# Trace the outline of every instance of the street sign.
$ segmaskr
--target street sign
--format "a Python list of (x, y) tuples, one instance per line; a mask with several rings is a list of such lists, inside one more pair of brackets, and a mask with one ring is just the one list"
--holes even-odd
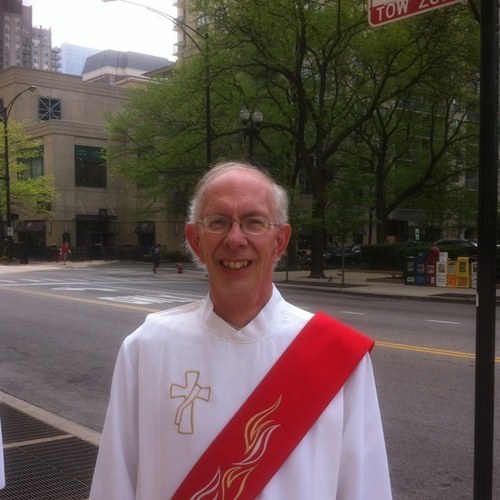
[(463, 0), (369, 0), (369, 24), (375, 27), (435, 9), (461, 2)]
[(14, 231), (12, 226), (8, 226), (7, 229), (7, 236), (12, 237), (14, 235)]

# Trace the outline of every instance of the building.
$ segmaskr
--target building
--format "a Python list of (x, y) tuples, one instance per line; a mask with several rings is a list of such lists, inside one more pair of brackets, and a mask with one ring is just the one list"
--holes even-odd
[(22, 0), (0, 0), (0, 69), (5, 69), (14, 66), (39, 69), (50, 71), (58, 71), (60, 67), (59, 54), (61, 50), (52, 47), (52, 37), (51, 30), (32, 26), (32, 7), (23, 5)]
[(175, 43), (176, 55), (179, 59), (186, 59), (198, 52), (199, 50), (203, 51), (205, 45), (207, 40), (203, 33), (203, 29), (208, 25), (208, 17), (200, 16), (190, 10), (189, 5), (189, 0), (177, 0), (174, 4), (177, 8), (177, 21), (174, 25), (177, 35), (177, 42)]
[(24, 212), (20, 206), (12, 205), (12, 211), (17, 220), (14, 226), (14, 240), (32, 249), (59, 246), (65, 239), (85, 256), (99, 256), (103, 250), (143, 247), (156, 243), (165, 246), (170, 250), (181, 250), (183, 246), (183, 220), (144, 221), (135, 219), (136, 197), (135, 187), (112, 174), (112, 166), (108, 165), (101, 154), (107, 142), (104, 113), (116, 113), (122, 110), (123, 105), (127, 98), (126, 89), (116, 86), (105, 85), (82, 81), (80, 77), (17, 67), (12, 67), (0, 73), (0, 95), (6, 103), (10, 103), (15, 96), (32, 85), (37, 87), (36, 92), (23, 94), (12, 107), (9, 122), (22, 122), (28, 135), (41, 141), (40, 158), (32, 160), (36, 167), (31, 169), (34, 175), (53, 176), (58, 196), (52, 206), (53, 217), (49, 220), (42, 220), (34, 214)]
[(160, 68), (165, 68), (173, 64), (168, 59), (129, 51), (125, 52), (113, 50), (106, 50), (87, 57), (82, 73), (82, 77), (84, 81), (107, 84), (108, 85), (125, 85), (148, 82), (152, 79), (146, 74), (148, 74)]
[(75, 45), (67, 43), (63, 43), (60, 47), (60, 61), (61, 65), (60, 70), (62, 73), (74, 75), (81, 75), (87, 58), (101, 51), (103, 49), (98, 49)]

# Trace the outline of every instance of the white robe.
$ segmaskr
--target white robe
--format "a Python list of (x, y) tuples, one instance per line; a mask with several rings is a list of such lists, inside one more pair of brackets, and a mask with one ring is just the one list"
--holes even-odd
[[(236, 330), (215, 314), (210, 298), (181, 307), (149, 315), (144, 324), (125, 340), (119, 353), (113, 378), (111, 393), (90, 496), (90, 500), (150, 500), (169, 499), (197, 460), (243, 403), (312, 315), (284, 301), (275, 287), (270, 301), (253, 321), (240, 330)], [(351, 377), (258, 497), (263, 500), (305, 499), (310, 500), (389, 500), (391, 495), (386, 452), (370, 357), (366, 355)], [(181, 412), (178, 408), (184, 400), (180, 396), (188, 385), (187, 377), (193, 377), (199, 390), (197, 398)]]

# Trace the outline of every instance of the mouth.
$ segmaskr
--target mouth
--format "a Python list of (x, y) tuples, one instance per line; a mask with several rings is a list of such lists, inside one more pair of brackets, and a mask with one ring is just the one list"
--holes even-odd
[(222, 265), (226, 268), (234, 270), (239, 270), (247, 267), (251, 264), (249, 260), (222, 260)]

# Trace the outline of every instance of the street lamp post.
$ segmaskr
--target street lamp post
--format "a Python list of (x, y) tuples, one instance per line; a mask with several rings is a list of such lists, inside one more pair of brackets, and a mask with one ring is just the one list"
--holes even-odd
[(12, 260), (12, 250), (13, 232), (11, 206), (10, 172), (8, 123), (11, 111), (15, 103), (20, 96), (27, 92), (34, 92), (38, 87), (31, 85), (15, 95), (13, 99), (5, 106), (2, 99), (1, 119), (2, 118), (4, 130), (4, 156), (5, 172), (4, 176), (6, 212), (7, 232), (3, 231), (4, 236), (6, 236), (6, 255), (8, 261)]
[(251, 162), (253, 161), (254, 152), (254, 148), (255, 142), (259, 140), (260, 134), (260, 126), (263, 120), (263, 113), (257, 109), (252, 115), (245, 105), (240, 110), (239, 115), (240, 119), (244, 127), (242, 131), (245, 139), (248, 138), (248, 157)]
[[(141, 7), (146, 9), (169, 20), (188, 37), (201, 54), (204, 54), (206, 62), (205, 67), (205, 103), (206, 125), (206, 158), (208, 167), (212, 164), (212, 138), (211, 115), (211, 87), (210, 78), (209, 49), (208, 44), (209, 40), (208, 33), (202, 33), (186, 23), (162, 11), (131, 0), (101, 0), (107, 2), (119, 1)], [(200, 46), (195, 37), (199, 37), (203, 39), (205, 43), (204, 49)]]

